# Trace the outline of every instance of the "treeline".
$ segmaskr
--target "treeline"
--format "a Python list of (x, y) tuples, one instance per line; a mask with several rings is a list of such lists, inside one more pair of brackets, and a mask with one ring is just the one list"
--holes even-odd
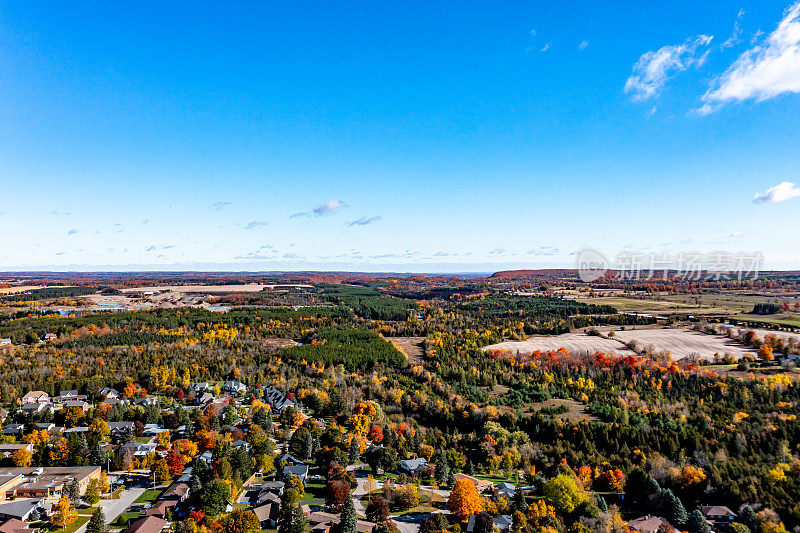
[(540, 317), (544, 316), (565, 318), (577, 315), (615, 314), (618, 312), (613, 306), (588, 304), (571, 300), (548, 297), (530, 297), (506, 295), (492, 295), (479, 300), (474, 300), (461, 304), (460, 308), (471, 312), (479, 311), (485, 315), (506, 316), (517, 316), (523, 318)]
[(338, 285), (319, 285), (318, 288), (322, 291), (320, 297), (327, 301), (340, 304), (351, 308), (356, 315), (363, 318), (373, 320), (389, 320), (398, 321), (407, 319), (410, 310), (417, 308), (417, 304), (414, 300), (388, 295), (368, 286)]
[(390, 343), (371, 331), (361, 328), (333, 327), (323, 327), (307, 335), (304, 340), (307, 344), (286, 348), (280, 351), (281, 355), (294, 360), (304, 360), (308, 362), (321, 362), (326, 364), (343, 365), (348, 369), (367, 368), (379, 363), (398, 368), (406, 363), (405, 357)]

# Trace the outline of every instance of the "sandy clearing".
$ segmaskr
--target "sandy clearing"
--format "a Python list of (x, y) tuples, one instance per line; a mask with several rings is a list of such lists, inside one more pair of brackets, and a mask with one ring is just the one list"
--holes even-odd
[(554, 336), (534, 336), (524, 341), (508, 341), (484, 347), (484, 350), (494, 349), (501, 350), (507, 350), (517, 353), (529, 353), (537, 350), (546, 351), (553, 351), (563, 348), (574, 353), (593, 353), (597, 351), (608, 353), (613, 352), (619, 355), (629, 355), (634, 353), (617, 340), (573, 332)]
[(122, 292), (127, 293), (161, 292), (190, 293), (210, 293), (214, 292), (229, 293), (235, 293), (258, 292), (270, 286), (261, 284), (244, 284), (242, 285), (186, 285), (164, 286), (156, 286), (140, 287), (123, 289)]
[(16, 287), (0, 288), (0, 295), (4, 295), (13, 294), (24, 292), (31, 290), (40, 289), (45, 287), (42, 286), (14, 286)]
[(669, 351), (674, 359), (681, 359), (695, 354), (707, 360), (712, 360), (715, 353), (722, 355), (729, 353), (738, 359), (748, 353), (753, 354), (755, 351), (721, 335), (711, 335), (702, 333), (686, 328), (651, 328), (649, 329), (639, 329), (615, 330), (615, 337), (625, 343), (635, 340), (639, 349), (650, 347), (656, 352), (662, 352)]

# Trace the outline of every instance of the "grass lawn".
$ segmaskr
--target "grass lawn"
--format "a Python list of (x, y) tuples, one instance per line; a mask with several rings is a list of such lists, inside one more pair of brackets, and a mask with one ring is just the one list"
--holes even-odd
[(395, 513), (397, 516), (401, 516), (415, 514), (428, 513), (432, 513), (439, 509), (428, 505), (419, 505), (404, 511), (400, 511)]
[(139, 512), (127, 512), (120, 515), (109, 525), (113, 528), (127, 528), (130, 522), (134, 520), (139, 517)]
[(142, 437), (136, 437), (136, 442), (140, 443), (145, 444), (149, 443), (152, 439), (152, 437), (144, 436), (140, 436)]
[(52, 525), (48, 523), (46, 530), (55, 533), (61, 533), (62, 531), (65, 533), (73, 533), (84, 524), (90, 520), (90, 516), (86, 515), (79, 515), (79, 517), (73, 522), (64, 528)]
[(148, 503), (153, 501), (163, 492), (159, 489), (149, 489), (142, 493), (139, 497), (134, 500), (134, 503)]
[(305, 494), (301, 498), (300, 502), (321, 499), (325, 500), (326, 496), (326, 486), (323, 484), (316, 484), (308, 483), (305, 488)]
[(88, 515), (90, 516), (96, 511), (97, 507), (95, 506), (85, 508), (77, 510), (80, 515)]

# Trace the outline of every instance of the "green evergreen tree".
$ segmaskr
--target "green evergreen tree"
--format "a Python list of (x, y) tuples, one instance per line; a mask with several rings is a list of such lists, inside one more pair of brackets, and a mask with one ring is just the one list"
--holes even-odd
[(759, 533), (760, 529), (759, 521), (757, 515), (753, 509), (749, 505), (745, 505), (742, 510), (741, 515), (741, 521), (744, 525), (750, 529), (751, 533)]
[(87, 525), (86, 533), (105, 533), (107, 530), (106, 525), (106, 521), (104, 513), (102, 508), (98, 507), (92, 515)]
[(705, 517), (699, 509), (695, 509), (689, 516), (687, 524), (687, 529), (689, 533), (711, 533), (710, 527)]
[(669, 522), (676, 527), (683, 528), (686, 524), (688, 519), (688, 515), (685, 508), (680, 500), (669, 488), (662, 492), (662, 505)]
[(340, 517), (339, 529), (338, 533), (357, 533), (357, 517), (352, 499), (351, 497), (347, 497), (343, 506)]

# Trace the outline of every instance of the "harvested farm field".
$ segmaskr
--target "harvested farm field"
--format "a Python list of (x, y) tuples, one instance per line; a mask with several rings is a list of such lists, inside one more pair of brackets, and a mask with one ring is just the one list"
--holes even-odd
[(664, 352), (669, 351), (675, 360), (681, 359), (691, 356), (696, 355), (703, 359), (712, 360), (716, 352), (722, 355), (729, 353), (738, 359), (749, 353), (754, 354), (754, 350), (724, 336), (701, 333), (687, 328), (642, 328), (638, 329), (615, 330), (615, 338), (624, 343), (635, 341), (637, 346), (637, 351), (648, 348), (655, 352)]
[(572, 353), (593, 353), (597, 351), (608, 353), (612, 352), (618, 355), (631, 355), (635, 353), (629, 349), (622, 343), (616, 340), (590, 335), (580, 332), (573, 332), (554, 336), (535, 336), (523, 341), (507, 341), (484, 347), (483, 350), (507, 350), (517, 353), (529, 353), (539, 350), (543, 352), (548, 351), (554, 351), (563, 348)]

